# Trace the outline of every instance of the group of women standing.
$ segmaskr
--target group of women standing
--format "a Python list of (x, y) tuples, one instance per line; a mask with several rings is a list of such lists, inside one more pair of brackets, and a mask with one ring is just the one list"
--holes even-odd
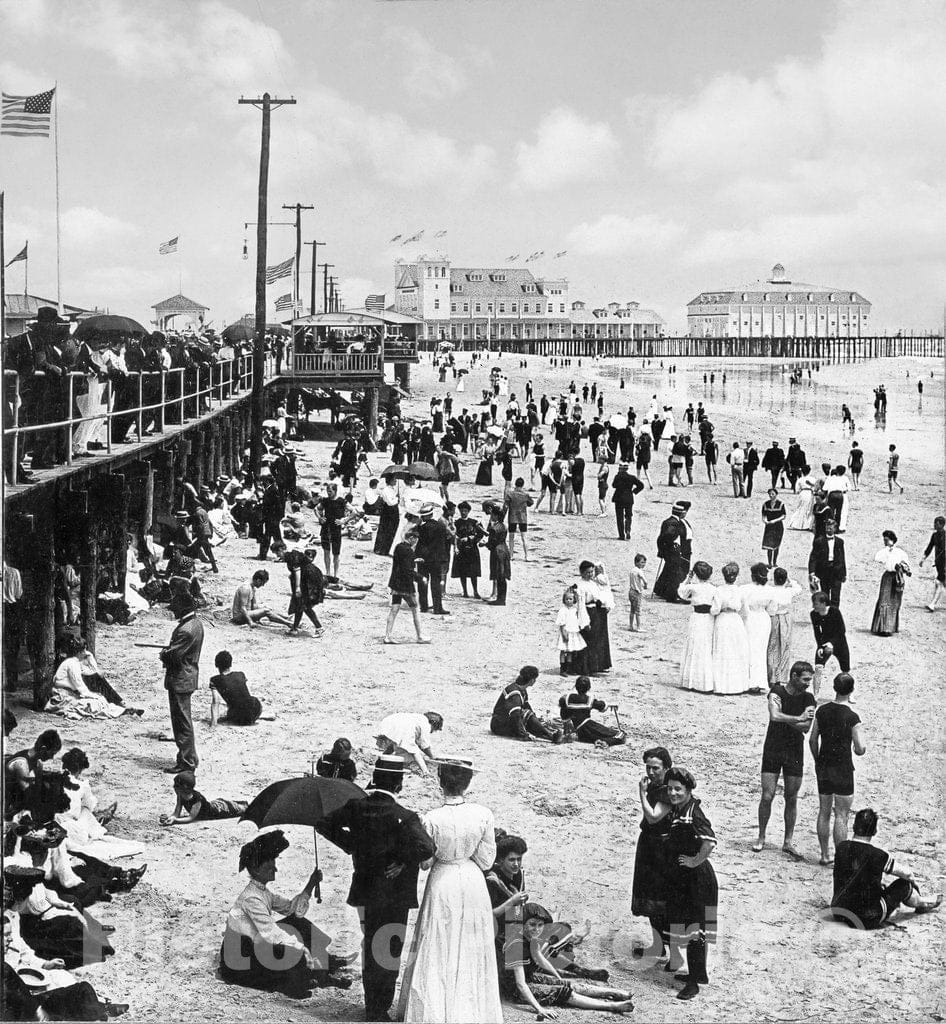
[(848, 518), (850, 481), (843, 466), (832, 467), (825, 462), (820, 477), (813, 477), (810, 467), (804, 467), (803, 476), (799, 483), (800, 491), (797, 503), (786, 521), (787, 527), (792, 530), (813, 531), (816, 535), (823, 534), (824, 521), (829, 517), (834, 519), (839, 533), (845, 532)]
[(664, 969), (686, 983), (676, 997), (687, 1001), (698, 994), (700, 984), (708, 984), (707, 946), (716, 940), (718, 885), (710, 857), (716, 845), (715, 833), (694, 793), (697, 781), (689, 771), (673, 765), (670, 753), (661, 746), (643, 751), (645, 774), (639, 785), (643, 816), (636, 850), (632, 896), (632, 914), (649, 918), (653, 935), (649, 948), (641, 948), (636, 956), (668, 957)]
[(769, 583), (769, 567), (759, 562), (750, 568), (751, 583), (737, 586), (739, 566), (732, 561), (722, 568), (724, 583), (718, 586), (710, 582), (714, 569), (704, 561), (698, 561), (678, 591), (681, 599), (690, 602), (692, 609), (680, 673), (680, 687), (701, 692), (728, 695), (749, 692), (763, 692), (780, 682), (787, 682), (791, 660), (792, 621), (790, 606), (802, 587), (789, 579), (786, 569), (775, 567)]

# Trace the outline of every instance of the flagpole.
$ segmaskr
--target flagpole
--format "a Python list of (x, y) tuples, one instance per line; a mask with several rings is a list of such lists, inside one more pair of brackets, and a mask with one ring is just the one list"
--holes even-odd
[(4, 211), (5, 195), (3, 191), (0, 191), (0, 341), (5, 341), (5, 263), (4, 240)]
[(29, 296), (28, 287), (28, 239), (27, 241), (27, 254), (24, 258), (24, 295), (27, 301)]
[(59, 109), (58, 80), (54, 83), (55, 121), (54, 136), (55, 144), (55, 174), (56, 196), (56, 255), (57, 277), (57, 303), (59, 316), (63, 314), (63, 306), (61, 294), (61, 237), (60, 214), (60, 173), (59, 150)]

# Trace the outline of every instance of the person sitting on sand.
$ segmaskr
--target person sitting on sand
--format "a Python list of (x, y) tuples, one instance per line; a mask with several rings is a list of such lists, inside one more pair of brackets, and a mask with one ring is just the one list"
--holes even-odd
[(560, 718), (571, 726), (577, 739), (584, 742), (608, 747), (623, 744), (626, 740), (626, 732), (598, 723), (592, 716), (593, 711), (604, 712), (607, 708), (606, 703), (599, 699), (595, 699), (591, 693), (591, 679), (587, 676), (583, 675), (578, 677), (574, 685), (574, 691), (561, 696), (559, 700)]
[(236, 625), (246, 625), (253, 628), (265, 621), (289, 627), (293, 624), (290, 620), (274, 612), (268, 607), (259, 605), (258, 591), (269, 582), (268, 570), (262, 569), (254, 572), (250, 582), (239, 586), (234, 595), (231, 612), (231, 622)]
[(493, 734), (531, 742), (533, 736), (551, 741), (556, 744), (562, 742), (564, 737), (563, 731), (546, 725), (533, 710), (528, 699), (528, 688), (534, 684), (540, 672), (536, 666), (524, 666), (520, 671), (515, 681), (503, 689), (494, 706), (490, 723), (490, 729)]
[(523, 924), (507, 925), (502, 938), (496, 944), (501, 995), (509, 1000), (530, 1006), (543, 1019), (558, 1016), (548, 1008), (566, 1006), (617, 1013), (633, 1011), (633, 1003), (629, 991), (576, 980), (565, 980), (547, 956), (547, 934), (554, 921), (546, 909), (537, 903), (527, 902), (523, 908)]
[[(210, 678), (209, 684), (212, 694), (210, 728), (214, 730), (219, 720), (234, 725), (251, 725), (259, 720), (274, 721), (276, 716), (272, 714), (263, 715), (261, 701), (249, 693), (246, 677), (242, 671), (232, 671), (232, 655), (224, 649), (215, 656), (215, 663), (218, 673)], [(226, 705), (227, 711), (223, 718), (219, 716), (221, 703)]]
[(160, 814), (159, 823), (165, 826), (239, 817), (248, 807), (247, 801), (235, 801), (221, 798), (209, 799), (195, 789), (196, 781), (193, 771), (182, 771), (174, 777), (173, 784), (176, 796), (176, 805), (172, 814)]
[[(913, 908), (917, 914), (935, 911), (942, 903), (942, 894), (923, 898), (911, 872), (907, 867), (898, 867), (892, 855), (873, 845), (872, 840), (877, 832), (878, 816), (871, 808), (858, 810), (854, 817), (853, 839), (843, 841), (836, 846), (834, 865), (834, 886), (830, 909), (834, 918), (859, 929), (876, 930), (886, 923), (901, 904)], [(895, 875), (897, 880), (886, 886), (882, 883), (884, 874)]]
[(408, 766), (413, 762), (425, 777), (428, 773), (425, 757), (434, 757), (431, 749), (432, 733), (442, 731), (444, 722), (443, 717), (438, 713), (430, 711), (423, 714), (409, 713), (405, 712), (392, 714), (382, 720), (376, 739), (377, 745), (382, 754), (393, 755), (403, 758)]
[(346, 738), (337, 738), (330, 751), (322, 754), (317, 761), (315, 768), (316, 775), (326, 778), (340, 778), (347, 781), (353, 782), (357, 776), (357, 766), (352, 757), (352, 743)]
[(51, 694), (44, 710), (73, 720), (86, 719), (102, 720), (116, 718), (126, 714), (140, 716), (144, 712), (140, 709), (127, 707), (119, 703), (113, 703), (103, 696), (90, 690), (83, 679), (82, 668), (78, 655), (84, 651), (85, 645), (79, 638), (68, 636), (63, 646), (65, 657), (55, 672)]

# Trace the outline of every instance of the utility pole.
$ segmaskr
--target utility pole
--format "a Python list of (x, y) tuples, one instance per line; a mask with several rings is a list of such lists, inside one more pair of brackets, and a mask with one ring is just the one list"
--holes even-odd
[(329, 296), (328, 283), (329, 279), (328, 270), (335, 267), (331, 264), (323, 263), (321, 265), (323, 269), (323, 312), (329, 312)]
[(314, 240), (305, 244), (312, 247), (311, 273), (310, 292), (310, 315), (314, 315), (316, 311), (317, 263), (317, 248), (321, 246), (325, 246), (327, 243)]
[(260, 165), (258, 195), (257, 248), (255, 323), (256, 335), (253, 356), (253, 367), (251, 459), (251, 471), (256, 476), (260, 474), (262, 455), (262, 423), (265, 418), (264, 383), (266, 307), (267, 203), (270, 146), (270, 118), (272, 106), (295, 105), (295, 99), (274, 99), (268, 92), (255, 99), (239, 98), (239, 104), (252, 105), (262, 110)]
[(299, 303), (301, 298), (299, 286), (300, 278), (300, 267), (302, 247), (301, 232), (301, 211), (306, 210), (314, 210), (314, 206), (297, 203), (289, 205), (283, 204), (282, 208), (288, 210), (295, 210), (296, 248), (294, 271), (294, 318), (296, 314), (296, 307)]
[(338, 312), (338, 297), (337, 287), (338, 278), (331, 276), (329, 278), (329, 292), (331, 311), (334, 312)]

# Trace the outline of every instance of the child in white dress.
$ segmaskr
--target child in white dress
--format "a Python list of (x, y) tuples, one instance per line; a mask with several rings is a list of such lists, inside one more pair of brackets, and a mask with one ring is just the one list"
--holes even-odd
[(584, 606), (579, 601), (575, 587), (569, 587), (564, 592), (561, 606), (556, 621), (559, 634), (558, 647), (560, 654), (560, 674), (583, 674), (583, 668), (581, 653), (588, 647), (580, 629), (587, 627), (589, 621)]

